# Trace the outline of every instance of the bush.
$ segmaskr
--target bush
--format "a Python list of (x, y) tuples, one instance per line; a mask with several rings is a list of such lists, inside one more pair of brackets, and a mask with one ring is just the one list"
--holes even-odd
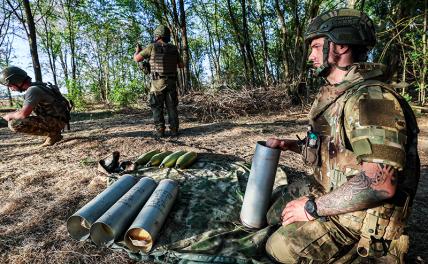
[(135, 103), (140, 96), (145, 93), (145, 85), (140, 81), (138, 80), (134, 80), (127, 85), (125, 85), (116, 80), (113, 84), (113, 86), (111, 92), (109, 95), (109, 98), (112, 102), (117, 104), (121, 106), (128, 106), (131, 104)]

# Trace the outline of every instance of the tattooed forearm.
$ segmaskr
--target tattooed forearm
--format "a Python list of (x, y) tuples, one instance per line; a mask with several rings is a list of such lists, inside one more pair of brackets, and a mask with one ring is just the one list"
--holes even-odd
[(391, 197), (395, 192), (397, 182), (394, 168), (392, 166), (381, 164), (366, 163), (361, 172), (335, 190), (327, 194), (316, 199), (318, 214), (323, 216), (334, 215), (365, 209), (378, 205), (381, 201)]

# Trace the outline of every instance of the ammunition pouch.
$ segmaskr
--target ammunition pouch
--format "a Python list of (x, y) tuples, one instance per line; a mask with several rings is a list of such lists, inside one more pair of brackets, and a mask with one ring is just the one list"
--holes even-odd
[(341, 215), (339, 217), (339, 221), (342, 225), (347, 227), (354, 231), (361, 231), (361, 236), (357, 246), (357, 251), (360, 256), (365, 257), (380, 257), (386, 255), (390, 247), (391, 241), (399, 240), (403, 234), (407, 219), (410, 212), (409, 201), (410, 203), (410, 197), (407, 193), (401, 192), (405, 194), (404, 199), (404, 204), (398, 205), (390, 203), (386, 203), (380, 206), (362, 211), (358, 211)]
[[(311, 166), (319, 166), (320, 164), (320, 159), (321, 141), (321, 137), (317, 134), (313, 132), (308, 132), (308, 136), (304, 139), (304, 144), (302, 147), (302, 157), (305, 164)], [(311, 138), (310, 133), (316, 136), (316, 140), (315, 138)]]

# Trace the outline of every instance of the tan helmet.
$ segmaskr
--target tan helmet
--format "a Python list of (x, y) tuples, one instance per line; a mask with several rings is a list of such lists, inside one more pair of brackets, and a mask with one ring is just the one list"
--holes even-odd
[(0, 74), (0, 84), (7, 86), (11, 85), (12, 84), (19, 84), (30, 78), (25, 71), (18, 67), (12, 66), (11, 66), (2, 70)]

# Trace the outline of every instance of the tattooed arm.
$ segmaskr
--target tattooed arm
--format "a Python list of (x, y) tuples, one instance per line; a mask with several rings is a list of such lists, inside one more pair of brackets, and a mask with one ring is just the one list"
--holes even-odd
[(393, 167), (389, 165), (366, 162), (363, 162), (361, 172), (333, 191), (316, 199), (317, 213), (322, 216), (334, 215), (356, 211), (376, 206), (382, 201), (391, 197), (395, 194), (397, 182), (396, 171)]

